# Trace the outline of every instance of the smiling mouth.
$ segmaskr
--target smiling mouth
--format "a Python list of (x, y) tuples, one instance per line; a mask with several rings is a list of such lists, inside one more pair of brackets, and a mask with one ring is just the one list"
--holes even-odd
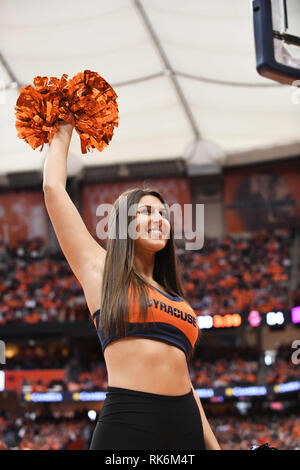
[(160, 230), (150, 230), (149, 229), (148, 234), (163, 235), (163, 232)]

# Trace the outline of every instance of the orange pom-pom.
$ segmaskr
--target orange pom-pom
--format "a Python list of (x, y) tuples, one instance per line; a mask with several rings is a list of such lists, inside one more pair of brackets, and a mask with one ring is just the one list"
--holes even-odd
[(97, 73), (87, 70), (80, 72), (73, 77), (70, 81), (70, 85), (73, 87), (71, 104), (70, 108), (75, 118), (75, 128), (80, 136), (82, 154), (86, 153), (89, 148), (97, 148), (100, 152), (108, 145), (112, 138), (114, 130), (114, 126), (118, 127), (119, 118), (118, 115), (118, 106), (116, 101), (117, 95), (111, 86)]
[[(60, 80), (55, 77), (34, 77), (35, 88), (30, 85), (21, 89), (15, 106), (16, 126), (18, 137), (25, 140), (34, 150), (41, 145), (40, 153), (45, 143), (51, 143), (54, 134), (58, 131), (59, 119), (73, 123), (80, 137), (82, 153), (86, 153), (88, 148), (97, 148), (100, 152), (108, 145), (113, 136), (114, 126), (118, 126), (118, 106), (116, 102), (117, 95), (109, 84), (95, 72), (86, 70), (75, 75), (71, 80), (67, 80), (68, 74), (63, 74)], [(70, 115), (70, 110), (74, 117), (74, 121)]]
[(60, 80), (55, 77), (42, 77), (38, 76), (34, 78), (34, 82), (35, 88), (30, 85), (21, 88), (19, 97), (18, 97), (15, 108), (16, 121), (15, 125), (18, 133), (18, 137), (25, 140), (34, 150), (42, 145), (40, 152), (42, 151), (44, 144), (51, 141), (54, 134), (58, 129), (58, 118), (68, 120), (70, 93), (70, 86), (65, 73)]

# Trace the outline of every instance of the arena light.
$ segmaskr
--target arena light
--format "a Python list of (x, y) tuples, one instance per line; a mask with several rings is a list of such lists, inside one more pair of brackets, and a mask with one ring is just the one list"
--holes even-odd
[(63, 397), (62, 393), (55, 393), (49, 392), (43, 393), (33, 392), (35, 393), (30, 393), (25, 395), (25, 400), (31, 402), (59, 402), (63, 401)]
[(264, 362), (266, 366), (270, 366), (271, 365), (275, 362), (276, 354), (276, 350), (266, 350), (264, 354)]
[(252, 406), (251, 402), (245, 401), (241, 402), (237, 402), (235, 405), (235, 406), (241, 415), (246, 415), (248, 411), (251, 407)]
[(107, 392), (102, 391), (88, 392), (83, 391), (81, 392), (74, 392), (72, 396), (73, 400), (76, 401), (86, 402), (91, 401), (102, 401), (105, 399), (106, 395)]
[(232, 390), (232, 394), (234, 397), (253, 396), (262, 396), (267, 395), (267, 390), (265, 386), (251, 386), (247, 387), (233, 387)]
[(295, 324), (300, 323), (300, 306), (296, 306), (291, 309), (291, 322)]
[(5, 387), (5, 373), (4, 371), (0, 371), (0, 392), (3, 391), (4, 391)]
[(197, 319), (198, 325), (200, 329), (209, 329), (213, 327), (213, 320), (212, 316), (208, 315), (205, 315), (201, 316), (201, 315), (197, 317)]
[(237, 313), (233, 314), (219, 315), (214, 315), (213, 318), (213, 326), (216, 328), (221, 328), (238, 327), (241, 325), (242, 321), (241, 315)]
[(272, 363), (272, 359), (270, 355), (266, 354), (265, 354), (264, 358), (264, 362), (266, 366), (270, 366)]
[(270, 409), (274, 410), (279, 411), (283, 410), (283, 404), (282, 402), (274, 401), (270, 403)]
[(248, 316), (248, 320), (249, 324), (253, 327), (257, 327), (261, 324), (262, 318), (262, 317), (258, 311), (254, 310), (251, 310)]
[(215, 403), (224, 402), (224, 396), (215, 396), (210, 398), (210, 402)]
[(209, 398), (213, 397), (215, 393), (213, 388), (200, 388), (202, 389), (197, 388), (199, 389), (194, 389), (197, 394), (198, 394), (199, 398)]
[(87, 414), (88, 414), (88, 416), (91, 421), (95, 421), (95, 420), (97, 416), (97, 414), (95, 410), (89, 410)]
[(277, 393), (283, 393), (292, 392), (300, 390), (300, 381), (298, 380), (296, 381), (292, 381), (287, 383), (283, 383), (274, 385), (274, 392)]
[(280, 325), (284, 324), (285, 320), (284, 317), (283, 312), (279, 311), (277, 312), (268, 312), (266, 315), (266, 321), (267, 325), (271, 326)]

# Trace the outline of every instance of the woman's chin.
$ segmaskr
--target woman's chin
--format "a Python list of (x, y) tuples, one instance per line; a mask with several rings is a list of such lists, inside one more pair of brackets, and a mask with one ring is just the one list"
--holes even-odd
[(161, 239), (157, 238), (158, 239), (148, 237), (146, 238), (140, 238), (136, 240), (136, 245), (137, 245), (141, 248), (148, 249), (150, 248), (156, 251), (158, 251), (162, 249), (166, 246), (167, 240), (168, 239), (160, 238)]

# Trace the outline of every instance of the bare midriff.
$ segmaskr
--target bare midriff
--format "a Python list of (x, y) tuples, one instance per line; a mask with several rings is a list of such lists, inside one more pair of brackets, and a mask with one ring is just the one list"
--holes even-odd
[(139, 337), (133, 337), (116, 340), (107, 345), (104, 351), (104, 356), (108, 377), (108, 385), (112, 387), (117, 387), (146, 392), (173, 396), (186, 394), (190, 392), (192, 387), (186, 357), (184, 351), (177, 347), (158, 340)]

